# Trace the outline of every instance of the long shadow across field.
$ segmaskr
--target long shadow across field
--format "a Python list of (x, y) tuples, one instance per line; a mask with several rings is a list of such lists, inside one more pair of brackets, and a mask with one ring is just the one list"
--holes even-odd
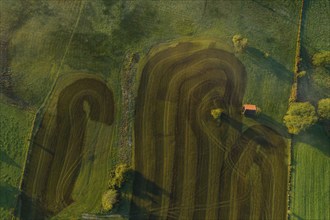
[[(16, 208), (14, 211), (14, 216), (19, 219), (33, 220), (38, 219), (47, 219), (51, 217), (51, 213), (45, 209), (44, 205), (39, 201), (36, 199), (34, 199), (29, 196), (25, 193), (21, 192), (18, 197), (18, 199), (19, 203), (18, 203)], [(22, 213), (26, 213), (23, 216)]]
[(330, 157), (330, 149), (329, 145), (330, 141), (330, 137), (326, 132), (324, 127), (323, 127), (319, 122), (297, 136), (296, 141), (304, 143), (317, 149), (325, 155), (329, 157)]
[[(287, 133), (287, 129), (283, 124), (276, 121), (272, 118), (262, 113), (259, 115), (243, 116), (254, 120), (260, 124), (268, 125), (270, 127), (275, 130), (279, 132), (283, 138), (290, 138), (288, 131)], [(226, 114), (225, 114), (221, 116), (222, 122), (226, 123), (230, 126), (234, 128), (239, 131), (243, 127), (248, 127), (247, 125), (240, 121), (235, 120), (234, 118), (230, 117)]]
[(1, 150), (0, 151), (0, 161), (9, 165), (9, 166), (13, 166), (17, 168), (21, 168), (21, 166), (17, 163), (16, 162), (16, 161), (11, 158), (5, 151)]
[(5, 209), (9, 209), (13, 207), (14, 204), (9, 204), (11, 203), (16, 200), (15, 199), (19, 194), (19, 189), (10, 185), (6, 183), (1, 183), (0, 188), (0, 207)]
[(261, 124), (267, 125), (280, 133), (282, 137), (286, 138), (290, 138), (290, 136), (288, 132), (287, 133), (287, 129), (283, 123), (280, 123), (275, 120), (269, 116), (263, 113), (262, 113), (258, 116), (252, 116), (252, 118)]
[(293, 79), (293, 75), (291, 71), (288, 70), (288, 69), (273, 58), (272, 57), (268, 57), (266, 58), (264, 53), (258, 49), (254, 47), (248, 47), (246, 50), (247, 54), (252, 57), (254, 58), (253, 61), (255, 65), (260, 66), (265, 69), (271, 70), (275, 72), (277, 77), (282, 80), (285, 81), (289, 81)]
[[(141, 200), (148, 201), (152, 201), (152, 203), (157, 202), (162, 195), (165, 195), (169, 197), (171, 196), (169, 192), (159, 186), (154, 182), (147, 179), (141, 173), (135, 170), (133, 174), (134, 178), (134, 182), (138, 184), (144, 185), (147, 187), (144, 188), (137, 186), (134, 187), (138, 187), (145, 190), (141, 191), (133, 191), (133, 196)], [(129, 218), (132, 219), (145, 219), (148, 215), (150, 219), (157, 219), (161, 216), (159, 215), (161, 211), (162, 210), (158, 209), (153, 210), (150, 214), (150, 209), (149, 209), (145, 207), (141, 206), (133, 201), (131, 201)]]

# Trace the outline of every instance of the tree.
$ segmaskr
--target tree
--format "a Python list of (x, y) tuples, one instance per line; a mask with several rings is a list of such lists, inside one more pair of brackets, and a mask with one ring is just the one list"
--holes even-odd
[(107, 212), (111, 211), (113, 207), (118, 201), (117, 197), (120, 197), (121, 193), (121, 188), (124, 182), (128, 181), (128, 180), (132, 179), (132, 169), (126, 164), (118, 164), (115, 169), (111, 172), (110, 177), (108, 189), (103, 195), (102, 198), (102, 206), (103, 210)]
[(330, 120), (330, 98), (325, 98), (327, 99), (323, 99), (319, 100), (318, 105), (317, 111), (319, 116), (320, 116), (321, 119)]
[(260, 115), (262, 111), (261, 108), (257, 107), (256, 110), (256, 115), (259, 116)]
[(297, 75), (298, 78), (301, 78), (305, 76), (306, 75), (306, 71), (300, 71)]
[(312, 62), (314, 66), (320, 66), (329, 65), (330, 63), (330, 51), (320, 51), (322, 52), (315, 53), (312, 58)]
[(234, 45), (235, 51), (240, 53), (244, 51), (246, 48), (248, 44), (248, 40), (247, 38), (243, 38), (240, 34), (237, 34), (233, 36), (232, 41)]
[(113, 189), (110, 189), (104, 193), (102, 197), (102, 206), (103, 210), (107, 212), (111, 211), (114, 205), (117, 201), (117, 191)]
[(224, 111), (223, 109), (219, 108), (215, 109), (212, 109), (211, 111), (211, 115), (212, 115), (214, 119), (218, 119)]
[(311, 74), (312, 79), (312, 83), (316, 85), (317, 88), (319, 88), (327, 90), (329, 87), (330, 89), (330, 75), (328, 71), (325, 67), (318, 67), (316, 68), (315, 68), (312, 75)]
[(317, 122), (317, 118), (315, 109), (313, 105), (312, 105), (308, 102), (298, 103), (300, 102), (294, 102), (296, 103), (291, 103), (287, 112), (285, 116), (284, 117), (284, 122), (288, 129), (289, 133), (293, 134), (297, 134), (301, 131), (306, 129)]
[(116, 189), (120, 188), (125, 181), (127, 181), (129, 175), (130, 167), (126, 164), (118, 164), (113, 173), (111, 174), (111, 178), (109, 182), (109, 187), (115, 189)]

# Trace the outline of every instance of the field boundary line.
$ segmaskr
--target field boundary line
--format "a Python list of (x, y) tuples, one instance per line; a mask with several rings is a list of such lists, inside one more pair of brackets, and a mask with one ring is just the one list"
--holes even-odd
[[(33, 127), (30, 130), (29, 134), (28, 134), (30, 139), (31, 140), (26, 143), (28, 149), (27, 149), (24, 162), (21, 173), (22, 173), (21, 178), (19, 184), (19, 188), (20, 193), (22, 192), (22, 188), (23, 178), (26, 173), (26, 165), (29, 158), (30, 153), (31, 149), (30, 147), (31, 143), (29, 142), (33, 141), (33, 137), (36, 131), (35, 129), (37, 124), (41, 123), (40, 122), (39, 119), (40, 121), (39, 115), (42, 115), (44, 106), (45, 106), (48, 101), (47, 101), (52, 93), (55, 87), (59, 74), (60, 71), (69, 48), (74, 35), (80, 20), (81, 16), (83, 10), (85, 5), (85, 1), (81, 0), (80, 2), (80, 6), (78, 14), (78, 16), (74, 25), (70, 38), (63, 56), (61, 60), (60, 65), (57, 72), (56, 73), (55, 79), (50, 91), (39, 108), (39, 110), (37, 110), (32, 122)], [(12, 217), (12, 220), (15, 220), (16, 218), (14, 214), (14, 213), (18, 207), (20, 209), (18, 202), (20, 202), (18, 200), (19, 194), (16, 199), (16, 206), (11, 213)]]
[(290, 104), (297, 101), (298, 80), (299, 67), (301, 60), (301, 37), (302, 21), (304, 9), (304, 0), (301, 0), (301, 7), (299, 13), (298, 29), (297, 33), (296, 48), (294, 66), (294, 75), (293, 84), (291, 90), (289, 101)]
[[(304, 0), (301, 0), (301, 7), (299, 12), (298, 33), (297, 31), (296, 49), (294, 67), (294, 78), (289, 99), (289, 105), (292, 103), (297, 102), (298, 85), (298, 81), (299, 67), (301, 60), (301, 36), (302, 22), (304, 10), (305, 2)], [(292, 160), (294, 149), (294, 135), (291, 135), (290, 140), (288, 155), (289, 164), (288, 165), (288, 179), (287, 200), (287, 219), (290, 220), (291, 213), (292, 197), (292, 191), (291, 191), (293, 186), (292, 181)]]

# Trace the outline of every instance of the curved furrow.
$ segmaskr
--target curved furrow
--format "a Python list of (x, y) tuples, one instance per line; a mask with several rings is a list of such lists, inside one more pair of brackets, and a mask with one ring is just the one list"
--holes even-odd
[[(198, 50), (190, 43), (169, 48), (151, 57), (142, 71), (142, 75), (137, 102), (135, 132), (136, 147), (135, 152), (135, 169), (138, 174), (134, 182), (133, 196), (131, 214), (132, 218), (150, 219), (156, 217), (172, 219), (203, 219), (207, 217), (218, 215), (217, 204), (229, 203), (218, 198), (219, 178), (226, 152), (230, 150), (231, 143), (228, 138), (221, 137), (221, 133), (229, 133), (234, 136), (239, 136), (240, 127), (232, 128), (227, 122), (218, 127), (210, 115), (211, 108), (222, 107), (228, 116), (239, 122), (241, 117), (240, 112), (241, 102), (245, 85), (245, 73), (243, 65), (231, 54), (225, 51), (211, 48)], [(218, 170), (219, 174), (213, 174)]]
[(84, 155), (84, 144), (88, 118), (91, 120), (103, 123), (110, 126), (114, 120), (114, 104), (113, 93), (102, 80), (89, 77), (76, 80), (60, 91), (55, 91), (42, 119), (40, 127), (34, 136), (30, 148), (30, 150), (22, 184), (22, 194), (19, 200), (19, 204), (20, 214), (22, 219), (39, 219), (54, 215), (62, 210), (73, 202), (72, 193), (80, 170), (82, 159)]
[[(275, 130), (263, 125), (256, 125), (251, 127), (243, 133), (241, 138), (229, 154), (230, 159), (239, 171), (239, 173), (232, 169), (226, 169), (228, 178), (235, 179), (235, 183), (228, 186), (230, 197), (232, 202), (230, 206), (230, 212), (220, 217), (226, 217), (229, 219), (284, 219), (286, 215), (286, 196), (287, 174), (287, 165), (285, 162), (286, 145), (283, 139)], [(249, 194), (248, 199), (244, 201), (236, 201), (236, 197), (243, 195)], [(277, 202), (282, 200), (282, 203)]]

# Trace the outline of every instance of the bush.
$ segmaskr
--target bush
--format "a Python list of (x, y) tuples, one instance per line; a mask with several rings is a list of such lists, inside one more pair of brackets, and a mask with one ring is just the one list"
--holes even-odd
[(306, 75), (306, 71), (300, 71), (297, 75), (298, 78), (301, 78), (305, 76)]
[(233, 36), (232, 41), (234, 45), (235, 51), (238, 52), (243, 52), (246, 48), (248, 44), (248, 40), (247, 38), (243, 38), (241, 35), (237, 34)]
[(326, 89), (330, 88), (330, 74), (328, 70), (326, 68), (322, 67), (318, 67), (314, 69), (312, 76), (312, 82), (318, 87), (320, 87)]
[(111, 178), (109, 182), (109, 188), (117, 189), (121, 187), (124, 182), (128, 180), (130, 171), (131, 171), (130, 167), (126, 164), (119, 164), (111, 175)]
[(212, 115), (214, 119), (218, 119), (224, 111), (223, 109), (219, 108), (215, 109), (212, 109), (211, 111), (211, 115)]
[(325, 98), (327, 99), (323, 99), (319, 100), (318, 105), (318, 110), (317, 108), (318, 115), (319, 115), (321, 119), (330, 120), (330, 98)]
[(257, 107), (256, 112), (257, 117), (259, 115), (260, 115), (262, 111), (261, 108)]
[(116, 205), (117, 199), (117, 191), (113, 189), (111, 189), (107, 191), (103, 194), (102, 199), (102, 206), (103, 210), (107, 212), (111, 211), (114, 205), (115, 203)]
[(314, 54), (312, 58), (312, 62), (314, 66), (320, 66), (329, 65), (330, 63), (330, 51), (321, 51), (321, 52)]
[(132, 171), (130, 167), (126, 164), (120, 164), (116, 166), (115, 170), (111, 173), (109, 183), (109, 187), (107, 191), (103, 194), (102, 199), (102, 206), (103, 210), (107, 212), (111, 211), (113, 207), (118, 201), (118, 197), (120, 197), (122, 184), (127, 181), (131, 178)]
[(297, 134), (301, 131), (306, 129), (317, 122), (317, 118), (314, 106), (312, 105), (308, 102), (301, 103), (295, 102), (297, 103), (291, 103), (287, 112), (285, 116), (284, 117), (284, 122), (288, 129), (288, 132), (292, 134)]

